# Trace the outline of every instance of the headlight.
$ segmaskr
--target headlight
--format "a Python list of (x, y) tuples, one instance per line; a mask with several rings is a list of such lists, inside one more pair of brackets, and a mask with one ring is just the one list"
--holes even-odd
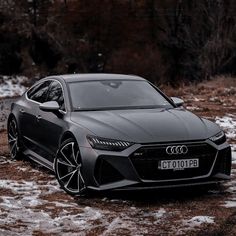
[(95, 149), (105, 150), (112, 151), (122, 151), (134, 144), (133, 143), (126, 141), (122, 141), (110, 139), (103, 138), (99, 137), (91, 136), (87, 136), (87, 139), (90, 145)]
[(222, 131), (220, 131), (220, 132), (216, 134), (216, 135), (209, 138), (210, 140), (216, 144), (221, 144), (225, 142), (226, 141), (226, 137), (224, 132)]

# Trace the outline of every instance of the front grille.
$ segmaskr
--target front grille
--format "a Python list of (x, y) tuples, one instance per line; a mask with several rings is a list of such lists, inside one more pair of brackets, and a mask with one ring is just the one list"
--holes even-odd
[[(213, 164), (215, 159), (216, 151), (213, 147), (209, 145), (204, 143), (205, 144), (185, 144), (188, 148), (188, 154), (172, 155), (168, 155), (166, 152), (166, 147), (170, 145), (167, 144), (162, 146), (154, 146), (142, 147), (136, 151), (132, 155), (131, 153), (130, 159), (133, 165), (141, 179), (146, 180), (163, 180), (180, 179), (196, 177), (205, 175), (209, 173)], [(195, 168), (180, 170), (164, 170), (158, 169), (159, 162), (162, 160), (185, 159), (191, 159), (199, 159), (199, 168)], [(181, 143), (177, 145), (182, 145)]]

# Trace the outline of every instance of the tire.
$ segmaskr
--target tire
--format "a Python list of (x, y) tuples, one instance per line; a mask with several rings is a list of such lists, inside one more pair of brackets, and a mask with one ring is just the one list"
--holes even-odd
[(62, 143), (58, 151), (54, 161), (54, 169), (56, 177), (62, 189), (66, 191), (68, 193), (72, 195), (83, 195), (85, 194), (87, 189), (83, 176), (83, 169), (82, 160), (80, 154), (79, 148), (77, 143), (73, 138), (69, 138)]
[(9, 119), (8, 124), (8, 144), (9, 146), (11, 159), (13, 159), (17, 160), (22, 159), (23, 156), (22, 151), (22, 144), (21, 137), (20, 137), (18, 128), (16, 120), (13, 116), (12, 118)]

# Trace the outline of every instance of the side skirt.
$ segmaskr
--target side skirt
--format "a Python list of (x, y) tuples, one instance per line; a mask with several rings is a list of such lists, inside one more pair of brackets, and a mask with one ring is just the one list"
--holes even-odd
[(41, 165), (42, 165), (48, 169), (54, 172), (53, 163), (44, 158), (33, 151), (28, 149), (26, 149), (23, 154), (29, 157), (29, 158), (35, 162), (36, 162)]

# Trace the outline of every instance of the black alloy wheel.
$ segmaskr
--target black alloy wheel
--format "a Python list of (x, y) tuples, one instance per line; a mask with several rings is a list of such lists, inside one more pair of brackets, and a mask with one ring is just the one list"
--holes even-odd
[(85, 193), (86, 189), (85, 180), (84, 182), (83, 173), (83, 167), (81, 158), (79, 148), (75, 140), (71, 138), (62, 143), (57, 153), (54, 163), (54, 168), (56, 176), (57, 179), (61, 187), (68, 193), (72, 195), (80, 195)]
[(11, 118), (8, 124), (8, 142), (10, 151), (10, 155), (12, 159), (20, 159), (22, 156), (22, 154), (20, 146), (20, 138), (18, 130), (17, 123), (15, 119), (16, 118)]

